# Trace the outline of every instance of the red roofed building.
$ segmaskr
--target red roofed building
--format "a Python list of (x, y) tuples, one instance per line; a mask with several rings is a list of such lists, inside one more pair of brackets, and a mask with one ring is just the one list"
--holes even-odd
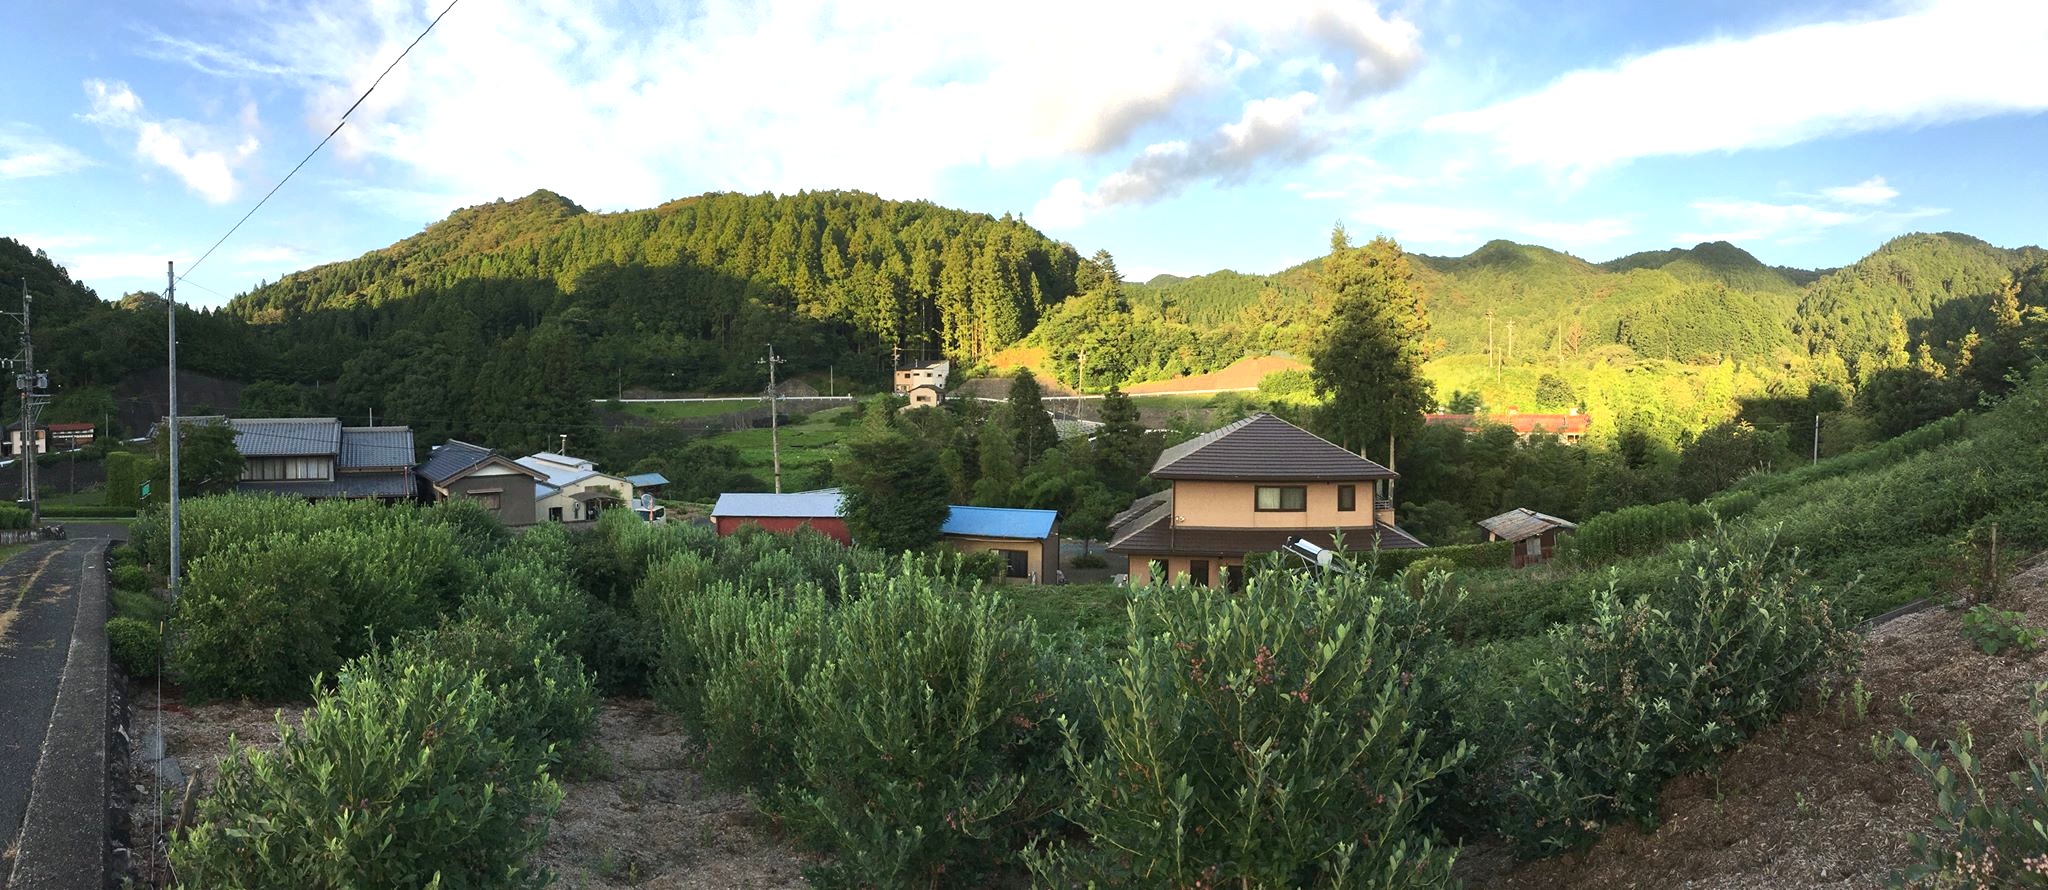
[(1507, 426), (1515, 430), (1519, 438), (1525, 440), (1535, 433), (1541, 432), (1555, 435), (1566, 444), (1577, 444), (1590, 426), (1590, 416), (1575, 410), (1568, 413), (1523, 413), (1510, 406), (1506, 413), (1491, 415), (1432, 413), (1425, 415), (1425, 422), (1431, 425), (1459, 426), (1467, 432), (1476, 432), (1485, 425)]

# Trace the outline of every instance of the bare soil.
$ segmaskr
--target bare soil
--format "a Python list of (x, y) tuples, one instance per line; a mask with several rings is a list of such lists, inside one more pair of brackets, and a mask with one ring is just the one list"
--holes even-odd
[(1218, 371), (1132, 385), (1127, 391), (1133, 395), (1215, 390), (1254, 389), (1268, 374), (1291, 370), (1307, 370), (1308, 365), (1296, 359), (1271, 355), (1243, 358)]
[[(803, 888), (802, 870), (820, 860), (798, 851), (741, 796), (709, 787), (698, 768), (702, 752), (675, 721), (646, 700), (622, 699), (603, 703), (589, 765), (577, 768), (562, 782), (565, 796), (537, 862), (558, 874), (557, 886), (567, 888), (630, 887), (703, 890), (731, 888)], [(217, 765), (227, 754), (230, 735), (250, 749), (275, 749), (279, 738), (273, 718), (278, 706), (239, 702), (187, 706), (174, 690), (165, 690), (162, 716), (167, 755), (176, 758), (186, 775), (197, 775), (199, 797), (210, 791)], [(156, 784), (142, 739), (155, 724), (158, 700), (155, 686), (136, 683), (130, 689), (132, 837), (138, 878), (148, 886), (169, 885), (162, 844), (150, 845), (161, 824), (174, 819), (182, 789)], [(303, 704), (282, 707), (284, 720), (296, 721), (304, 711)]]
[[(1824, 703), (1814, 703), (1749, 741), (1722, 763), (1717, 774), (1681, 777), (1664, 790), (1656, 830), (1617, 826), (1585, 852), (1517, 865), (1498, 848), (1468, 848), (1459, 869), (1471, 886), (1568, 890), (1623, 888), (1874, 888), (1886, 886), (1888, 876), (1911, 862), (1907, 841), (1931, 822), (1932, 792), (1903, 751), (1879, 761), (1871, 740), (1901, 727), (1927, 745), (1954, 737), (1959, 724), (1969, 726), (1987, 775), (2001, 776), (2020, 767), (2032, 685), (2048, 676), (2048, 651), (2002, 656), (1984, 655), (1960, 634), (1960, 612), (1937, 606), (1881, 625), (1868, 633), (1860, 678), (1867, 701), (1859, 719), (1852, 691), (1840, 689)], [(1998, 607), (2024, 611), (2030, 626), (2048, 626), (2048, 561), (2016, 576)]]
[(700, 772), (701, 750), (672, 718), (647, 700), (610, 700), (602, 707), (596, 742), (599, 763), (564, 781), (565, 797), (538, 861), (558, 874), (557, 886), (572, 888), (633, 886), (666, 890), (726, 888), (806, 888), (801, 870), (819, 861), (798, 851), (741, 796), (710, 787)]

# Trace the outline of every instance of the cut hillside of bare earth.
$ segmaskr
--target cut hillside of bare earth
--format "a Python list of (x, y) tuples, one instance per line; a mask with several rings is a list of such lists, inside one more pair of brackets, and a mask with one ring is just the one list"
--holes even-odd
[[(1933, 794), (1903, 751), (1880, 760), (1871, 739), (1901, 727), (1928, 746), (1954, 738), (1959, 725), (1969, 726), (1990, 787), (2004, 787), (2004, 774), (2022, 768), (2023, 734), (2030, 725), (2028, 700), (2033, 684), (2048, 675), (2048, 650), (2015, 656), (1986, 656), (1962, 637), (1960, 612), (1939, 606), (1889, 621), (1869, 632), (1860, 671), (1865, 715), (1859, 718), (1853, 689), (1839, 690), (1749, 741), (1722, 763), (1717, 773), (1681, 777), (1664, 790), (1655, 831), (1625, 825), (1611, 830), (1588, 851), (1515, 866), (1501, 850), (1468, 848), (1459, 865), (1472, 887), (1590, 890), (1629, 888), (1876, 888), (1886, 886), (1888, 876), (1911, 863), (1908, 840), (1931, 823)], [(2032, 627), (2048, 626), (2048, 562), (2037, 558), (2033, 568), (2013, 578), (1998, 608), (2021, 610)]]
[(1245, 390), (1255, 389), (1266, 376), (1283, 371), (1308, 370), (1308, 365), (1294, 358), (1270, 355), (1244, 358), (1218, 371), (1132, 385), (1126, 390), (1133, 395), (1186, 392)]
[[(711, 890), (807, 887), (801, 871), (819, 860), (801, 853), (741, 796), (710, 787), (697, 767), (702, 752), (674, 719), (645, 699), (607, 700), (600, 709), (593, 764), (563, 779), (564, 799), (537, 862), (557, 874), (555, 886), (566, 888), (637, 887), (661, 890)], [(271, 750), (279, 743), (270, 705), (219, 703), (189, 707), (168, 690), (162, 708), (166, 752), (186, 775), (198, 773), (200, 797), (209, 791), (231, 734), (247, 749)], [(145, 886), (169, 886), (162, 848), (152, 854), (146, 839), (155, 837), (158, 821), (154, 795), (159, 786), (167, 796), (167, 818), (173, 818), (179, 801), (169, 782), (156, 782), (145, 744), (136, 744), (131, 764), (136, 871)], [(154, 726), (157, 700), (154, 687), (138, 683), (131, 689), (129, 733), (139, 740)], [(295, 723), (304, 706), (285, 707), (284, 718)]]

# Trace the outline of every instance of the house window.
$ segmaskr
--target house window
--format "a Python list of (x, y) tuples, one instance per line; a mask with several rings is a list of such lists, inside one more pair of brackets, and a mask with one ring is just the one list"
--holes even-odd
[(1525, 543), (1525, 553), (1528, 557), (1541, 558), (1542, 554), (1542, 541), (1540, 536), (1527, 539)]
[(1210, 586), (1211, 582), (1210, 575), (1210, 561), (1205, 559), (1196, 559), (1190, 561), (1189, 577), (1192, 584), (1204, 587)]
[(999, 549), (993, 551), (1003, 558), (1005, 565), (1005, 576), (1009, 578), (1028, 578), (1030, 574), (1029, 552), (1024, 550)]
[(561, 507), (556, 506), (548, 508), (548, 521), (559, 522), (563, 521), (563, 511)]
[(1260, 512), (1302, 512), (1306, 510), (1306, 488), (1302, 486), (1258, 486), (1256, 490), (1255, 509)]
[(490, 490), (488, 491), (473, 491), (466, 494), (468, 498), (494, 513), (499, 511), (501, 507), (501, 490)]
[(1337, 486), (1337, 510), (1344, 512), (1356, 511), (1356, 485), (1345, 484)]

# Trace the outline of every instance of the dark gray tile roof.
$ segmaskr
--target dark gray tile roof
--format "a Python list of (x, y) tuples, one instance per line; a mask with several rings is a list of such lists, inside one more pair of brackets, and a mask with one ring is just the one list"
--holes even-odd
[(1124, 510), (1111, 519), (1109, 526), (1113, 535), (1130, 523), (1170, 503), (1173, 489), (1169, 488), (1137, 498)]
[(415, 451), (413, 434), (409, 427), (397, 426), (379, 427), (345, 427), (341, 429), (340, 449), (337, 467), (342, 470), (375, 468), (382, 469), (411, 468)]
[(338, 455), (341, 445), (341, 425), (335, 418), (270, 418), (266, 419), (232, 419), (228, 421), (236, 433), (236, 447), (245, 457)]
[(1326, 548), (1335, 548), (1337, 532), (1341, 532), (1345, 551), (1370, 551), (1376, 546), (1380, 549), (1414, 549), (1426, 546), (1398, 527), (1381, 525), (1336, 529), (1247, 529), (1174, 527), (1162, 504), (1155, 514), (1148, 516), (1110, 544), (1108, 549), (1115, 553), (1149, 555), (1239, 556), (1244, 554), (1278, 551), (1290, 537), (1299, 537)]
[(353, 473), (338, 473), (336, 483), (340, 486), (343, 497), (410, 498), (415, 496), (417, 489), (414, 475), (408, 470), (401, 469), (381, 472)]
[(1151, 470), (1153, 477), (1165, 479), (1257, 481), (1332, 481), (1392, 478), (1399, 474), (1269, 414), (1258, 413), (1163, 451)]
[(430, 481), (438, 484), (488, 459), (494, 453), (489, 449), (456, 440), (451, 440), (435, 448), (418, 469), (419, 474)]
[(1519, 508), (1479, 521), (1479, 525), (1502, 540), (1519, 541), (1541, 534), (1550, 529), (1576, 529), (1575, 523), (1556, 517), (1523, 508)]

